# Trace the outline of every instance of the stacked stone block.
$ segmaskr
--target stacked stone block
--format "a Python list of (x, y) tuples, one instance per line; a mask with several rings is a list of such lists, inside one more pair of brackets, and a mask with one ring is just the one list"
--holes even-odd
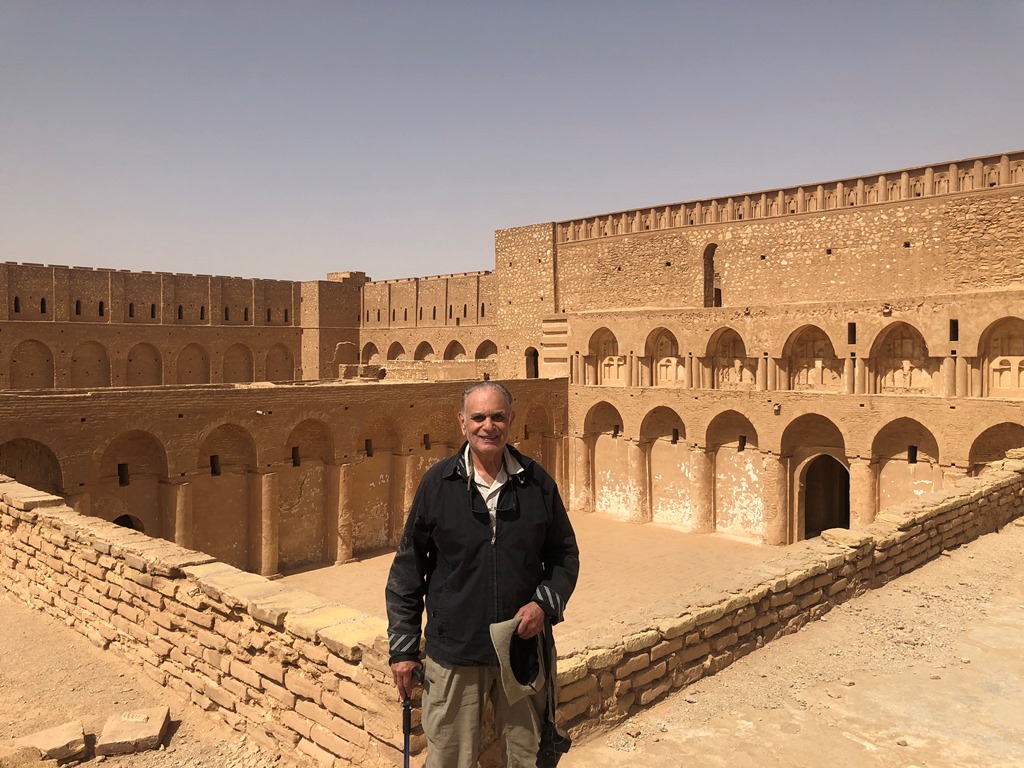
[(43, 494), (11, 481), (0, 485), (0, 582), (11, 592), (71, 626), (101, 648), (109, 648), (139, 665), (143, 673), (276, 752), (286, 755), (296, 751), (320, 765), (388, 766), (401, 764), (402, 733), (401, 714), (390, 680), (383, 621), (215, 561), (211, 557), (69, 510), (59, 497)]

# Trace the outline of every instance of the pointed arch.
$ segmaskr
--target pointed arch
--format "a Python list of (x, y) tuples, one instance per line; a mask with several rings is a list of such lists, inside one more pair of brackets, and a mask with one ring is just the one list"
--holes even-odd
[(375, 364), (379, 361), (380, 353), (376, 345), (369, 341), (363, 348), (360, 359), (362, 364), (366, 365), (371, 364)]
[(982, 396), (1019, 399), (1024, 398), (1024, 319), (1017, 317), (1004, 317), (991, 324), (982, 334), (979, 348), (982, 370)]
[(433, 360), (435, 355), (434, 348), (426, 341), (422, 341), (417, 347), (414, 353), (414, 359), (420, 361), (426, 361)]
[(397, 361), (404, 360), (406, 353), (404, 347), (397, 341), (391, 344), (387, 353), (387, 361)]
[(223, 359), (223, 373), (222, 382), (227, 383), (248, 383), (254, 381), (254, 370), (252, 353), (248, 346), (237, 342), (226, 349)]
[(109, 387), (111, 381), (109, 356), (105, 347), (96, 342), (89, 341), (80, 345), (73, 351), (70, 367), (70, 385), (74, 388), (90, 388)]
[(210, 369), (209, 356), (205, 349), (197, 344), (193, 343), (187, 345), (179, 352), (176, 363), (177, 384), (202, 384), (210, 382)]
[(62, 470), (59, 461), (51, 449), (43, 443), (27, 438), (17, 438), (0, 444), (0, 474), (15, 478), (18, 482), (38, 490), (59, 495), (64, 495)]
[(165, 508), (161, 488), (168, 480), (168, 464), (166, 451), (160, 440), (151, 433), (141, 430), (132, 430), (116, 436), (105, 448), (100, 459), (97, 489), (92, 497), (91, 513), (110, 522), (126, 515), (140, 521), (145, 531), (151, 536), (173, 538), (173, 513)]
[(942, 487), (942, 474), (937, 440), (929, 429), (916, 420), (908, 417), (901, 417), (890, 422), (879, 430), (872, 443), (872, 461), (877, 466), (878, 512), (915, 498)]
[(939, 359), (930, 356), (924, 337), (916, 328), (905, 322), (896, 322), (881, 331), (872, 346), (873, 393), (931, 395), (936, 392), (939, 385)]
[(842, 391), (843, 385), (843, 361), (838, 359), (831, 340), (823, 330), (814, 325), (805, 325), (792, 333), (784, 346), (783, 359), (787, 388), (793, 390)]
[(475, 359), (479, 360), (496, 358), (498, 355), (498, 350), (496, 344), (490, 340), (484, 340), (477, 348), (475, 354)]
[(465, 359), (466, 355), (464, 347), (456, 340), (452, 340), (447, 346), (443, 354), (443, 360), (460, 360)]
[(734, 329), (727, 327), (716, 332), (709, 341), (708, 352), (711, 362), (711, 378), (712, 388), (727, 390), (753, 390), (756, 384), (756, 361), (747, 355), (745, 343), (739, 333)]
[(26, 340), (17, 345), (12, 352), (10, 367), (11, 389), (38, 389), (53, 388), (55, 384), (55, 379), (53, 355), (49, 347), (45, 344), (36, 340)]
[(276, 343), (268, 350), (265, 363), (265, 380), (270, 381), (292, 381), (295, 377), (294, 364), (292, 354), (289, 348), (281, 343)]

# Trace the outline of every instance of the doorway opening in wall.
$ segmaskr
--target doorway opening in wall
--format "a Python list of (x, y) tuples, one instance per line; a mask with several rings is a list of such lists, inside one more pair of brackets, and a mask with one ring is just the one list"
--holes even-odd
[(118, 517), (113, 520), (114, 524), (144, 533), (144, 527), (141, 521), (134, 516), (125, 514)]
[(845, 466), (832, 456), (822, 455), (816, 458), (807, 466), (804, 482), (804, 539), (819, 536), (822, 531), (832, 528), (850, 528), (850, 490), (849, 473)]
[(528, 347), (525, 352), (525, 356), (526, 378), (531, 379), (539, 378), (539, 353), (534, 347)]

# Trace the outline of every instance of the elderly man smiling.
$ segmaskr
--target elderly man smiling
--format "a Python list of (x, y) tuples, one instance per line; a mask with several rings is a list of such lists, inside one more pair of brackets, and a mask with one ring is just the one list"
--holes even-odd
[(525, 641), (538, 636), (548, 623), (559, 622), (578, 576), (579, 555), (573, 530), (553, 479), (540, 465), (507, 445), (514, 418), (511, 393), (500, 383), (484, 381), (466, 388), (458, 418), (466, 442), (456, 454), (431, 467), (421, 480), (389, 576), (386, 592), (392, 673), (401, 699), (411, 695), (414, 671), (420, 664), (421, 618), (426, 603), (423, 727), (428, 741), (427, 768), (471, 768), (477, 764), (484, 704), (492, 700), (500, 743), (508, 766), (536, 766), (541, 728), (548, 716), (545, 689), (509, 700), (489, 627), (517, 618), (516, 635)]

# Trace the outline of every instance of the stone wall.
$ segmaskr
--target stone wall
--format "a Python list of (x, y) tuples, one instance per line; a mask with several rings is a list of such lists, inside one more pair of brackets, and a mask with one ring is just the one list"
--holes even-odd
[(740, 573), (722, 577), (714, 590), (694, 595), (688, 605), (679, 605), (648, 627), (595, 626), (589, 631), (595, 639), (589, 649), (559, 660), (560, 705), (557, 719), (577, 735), (619, 721), (636, 709), (714, 673), (778, 637), (798, 631), (802, 626), (827, 614), (832, 607), (867, 590), (881, 586), (948, 550), (991, 532), (1024, 513), (1024, 451), (1017, 451), (1006, 461), (977, 478), (963, 479), (952, 489), (923, 496), (919, 500), (886, 511), (864, 530), (830, 529), (817, 538), (790, 546), (777, 558)]
[[(320, 765), (400, 766), (403, 741), (400, 704), (396, 700), (388, 666), (385, 622), (218, 562), (211, 557), (72, 511), (62, 500), (3, 478), (0, 489), (0, 586), (80, 632), (101, 648), (110, 649), (138, 665), (143, 673), (272, 750), (287, 755), (296, 750)], [(422, 749), (422, 736), (416, 736), (417, 750)]]

